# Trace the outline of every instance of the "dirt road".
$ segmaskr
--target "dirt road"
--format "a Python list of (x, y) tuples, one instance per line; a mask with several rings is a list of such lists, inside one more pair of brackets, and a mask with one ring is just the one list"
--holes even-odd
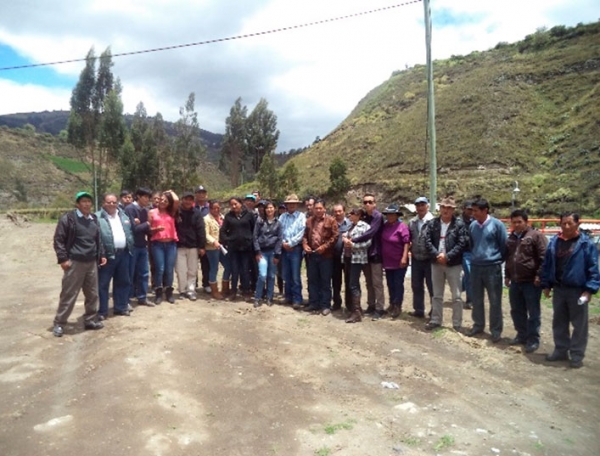
[[(52, 337), (51, 326), (57, 303), (61, 274), (51, 248), (54, 225), (34, 224), (19, 227), (4, 220), (0, 221), (0, 318), (0, 456), (62, 455), (66, 456), (97, 455), (342, 455), (357, 456), (454, 454), (459, 455), (600, 455), (600, 327), (593, 321), (584, 368), (575, 371), (563, 363), (546, 363), (543, 356), (551, 350), (551, 308), (544, 302), (542, 345), (538, 352), (529, 356), (507, 343), (514, 336), (506, 302), (504, 341), (494, 345), (486, 337), (471, 339), (447, 329), (429, 333), (423, 330), (423, 322), (410, 318), (346, 325), (341, 316), (310, 316), (282, 306), (254, 308), (244, 303), (233, 304), (202, 299), (135, 310), (131, 317), (111, 317), (102, 331), (84, 332), (81, 328), (82, 301), (78, 303), (64, 338)], [(382, 382), (396, 382), (398, 389), (383, 388)], [(470, 314), (465, 313), (465, 326), (470, 326)], [(449, 307), (445, 319), (449, 326)]]

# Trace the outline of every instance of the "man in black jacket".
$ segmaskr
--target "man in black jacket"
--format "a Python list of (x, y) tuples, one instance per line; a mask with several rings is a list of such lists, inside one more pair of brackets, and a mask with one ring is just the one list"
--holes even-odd
[(455, 331), (460, 331), (462, 324), (462, 302), (460, 297), (462, 264), (463, 254), (468, 247), (470, 237), (462, 218), (454, 216), (456, 205), (453, 197), (446, 197), (440, 201), (440, 216), (431, 220), (425, 233), (425, 247), (432, 261), (431, 270), (433, 293), (431, 321), (426, 324), (425, 329), (432, 330), (441, 326), (443, 319), (443, 300), (445, 283), (447, 280), (452, 296), (452, 324)]
[(175, 270), (177, 275), (179, 292), (179, 298), (183, 299), (187, 298), (193, 301), (197, 299), (195, 288), (198, 271), (198, 259), (205, 255), (206, 236), (204, 220), (200, 212), (194, 208), (194, 193), (188, 192), (183, 194), (176, 222), (176, 228), (178, 237), (177, 248), (177, 254)]
[(86, 192), (80, 192), (75, 196), (77, 209), (64, 214), (60, 219), (55, 230), (54, 241), (54, 247), (58, 262), (63, 270), (62, 288), (57, 312), (54, 321), (53, 335), (60, 338), (64, 332), (63, 328), (73, 310), (79, 291), (83, 290), (85, 298), (84, 328), (88, 330), (95, 330), (103, 328), (103, 324), (95, 319), (99, 303), (98, 288), (98, 265), (103, 266), (107, 263), (100, 240), (100, 230), (97, 218), (91, 211), (92, 207), (92, 195)]
[(148, 221), (148, 206), (152, 193), (150, 189), (144, 188), (139, 188), (136, 192), (136, 200), (125, 208), (125, 212), (130, 218), (133, 231), (134, 240), (133, 255), (130, 261), (130, 274), (132, 290), (129, 297), (137, 297), (138, 305), (147, 305), (152, 307), (155, 305), (147, 300), (149, 269), (147, 238), (151, 231), (150, 225)]

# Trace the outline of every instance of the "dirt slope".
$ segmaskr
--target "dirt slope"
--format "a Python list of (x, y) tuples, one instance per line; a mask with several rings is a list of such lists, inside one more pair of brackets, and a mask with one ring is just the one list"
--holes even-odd
[[(320, 455), (428, 455), (433, 454), (599, 455), (600, 406), (600, 326), (592, 323), (585, 367), (579, 370), (544, 362), (544, 356), (551, 348), (550, 309), (544, 304), (542, 346), (538, 353), (527, 355), (507, 344), (514, 333), (505, 304), (505, 340), (494, 346), (487, 338), (469, 339), (450, 330), (426, 333), (421, 321), (406, 319), (347, 325), (338, 317), (309, 316), (281, 306), (255, 310), (245, 303), (232, 304), (205, 300), (135, 310), (132, 316), (111, 318), (100, 332), (81, 331), (82, 302), (78, 303), (65, 336), (59, 340), (50, 334), (62, 274), (54, 259), (51, 242), (54, 226), (33, 224), (19, 228), (3, 219), (0, 224), (0, 279), (4, 286), (0, 301), (0, 455)], [(383, 388), (381, 381), (397, 382), (399, 389)], [(465, 325), (470, 325), (470, 316), (465, 313)]]

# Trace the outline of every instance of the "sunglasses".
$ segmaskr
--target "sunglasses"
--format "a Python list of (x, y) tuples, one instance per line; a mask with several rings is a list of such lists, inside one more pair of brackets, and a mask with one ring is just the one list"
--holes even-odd
[(373, 204), (376, 202), (373, 200), (365, 200), (364, 199), (363, 204)]

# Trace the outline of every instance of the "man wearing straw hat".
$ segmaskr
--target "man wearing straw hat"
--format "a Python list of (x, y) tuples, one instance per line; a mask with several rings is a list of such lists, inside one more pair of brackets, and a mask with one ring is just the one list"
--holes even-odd
[(296, 194), (289, 194), (284, 202), (286, 206), (287, 212), (281, 215), (279, 219), (282, 226), (283, 238), (281, 262), (282, 260), (282, 271), (284, 282), (284, 294), (286, 304), (292, 305), (297, 309), (302, 308), (302, 287), (300, 271), (302, 256), (302, 244), (306, 223), (306, 218), (304, 213), (298, 211), (298, 206), (301, 202)]

